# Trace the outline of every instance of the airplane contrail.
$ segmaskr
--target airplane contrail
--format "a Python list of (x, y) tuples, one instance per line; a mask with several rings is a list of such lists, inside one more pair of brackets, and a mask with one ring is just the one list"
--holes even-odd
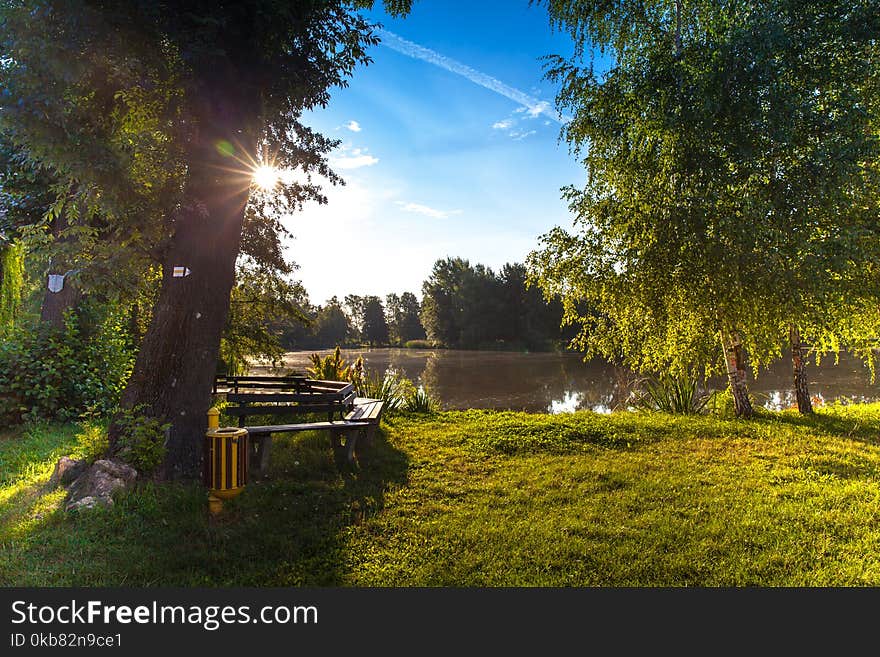
[(548, 102), (540, 100), (525, 93), (473, 68), (430, 49), (405, 39), (385, 29), (378, 29), (377, 33), (382, 39), (381, 44), (409, 57), (427, 62), (461, 76), (482, 87), (508, 98), (525, 107), (531, 116), (537, 116), (543, 114), (561, 124), (569, 120), (556, 112)]

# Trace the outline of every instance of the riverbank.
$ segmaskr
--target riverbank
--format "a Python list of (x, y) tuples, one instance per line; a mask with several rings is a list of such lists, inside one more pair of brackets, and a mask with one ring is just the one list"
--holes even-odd
[(813, 419), (786, 412), (768, 412), (753, 421), (631, 413), (543, 415), (478, 410), (392, 417), (385, 422), (368, 466), (355, 473), (339, 473), (322, 434), (276, 439), (271, 477), (251, 485), (215, 520), (207, 516), (204, 491), (194, 486), (145, 486), (120, 498), (114, 507), (66, 517), (58, 508), (61, 492), (42, 493), (55, 459), (77, 448), (77, 429), (72, 425), (43, 426), (0, 439), (0, 585), (155, 586), (532, 586), (843, 586), (880, 584), (880, 404), (823, 407)]

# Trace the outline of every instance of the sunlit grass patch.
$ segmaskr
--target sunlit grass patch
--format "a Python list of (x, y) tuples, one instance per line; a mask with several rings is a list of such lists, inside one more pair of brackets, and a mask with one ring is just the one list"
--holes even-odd
[(652, 413), (541, 415), (508, 412), (462, 411), (388, 417), (368, 463), (358, 470), (338, 469), (324, 432), (276, 437), (269, 479), (253, 482), (214, 519), (208, 515), (204, 489), (197, 485), (142, 485), (117, 497), (114, 507), (69, 515), (57, 509), (63, 492), (39, 493), (58, 454), (82, 448), (77, 428), (50, 429), (48, 435), (32, 435), (34, 460), (28, 464), (9, 440), (0, 441), (0, 459), (16, 463), (17, 472), (0, 482), (0, 582), (19, 585), (340, 586), (768, 586), (880, 585), (880, 404), (825, 407), (813, 417), (767, 412), (752, 421)]

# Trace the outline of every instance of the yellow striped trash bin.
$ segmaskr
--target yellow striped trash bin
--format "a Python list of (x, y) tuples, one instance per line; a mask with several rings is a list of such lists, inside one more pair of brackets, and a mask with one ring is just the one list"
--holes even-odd
[(209, 507), (212, 513), (218, 513), (222, 507), (222, 500), (233, 498), (242, 492), (247, 482), (248, 464), (248, 433), (246, 429), (229, 427), (207, 429), (205, 441), (205, 484), (209, 490)]

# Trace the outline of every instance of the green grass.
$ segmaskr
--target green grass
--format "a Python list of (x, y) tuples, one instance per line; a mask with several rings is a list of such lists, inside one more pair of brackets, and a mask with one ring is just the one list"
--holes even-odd
[(400, 415), (386, 420), (368, 462), (358, 472), (339, 471), (323, 434), (305, 434), (276, 438), (270, 479), (252, 484), (215, 519), (207, 514), (204, 491), (195, 486), (145, 484), (120, 498), (113, 508), (68, 516), (58, 509), (63, 494), (42, 492), (55, 458), (79, 448), (76, 426), (38, 427), (0, 441), (0, 585), (415, 586), (847, 586), (880, 584), (880, 404), (827, 407), (810, 419), (787, 413), (766, 413), (750, 422), (646, 413), (548, 415), (479, 411)]

